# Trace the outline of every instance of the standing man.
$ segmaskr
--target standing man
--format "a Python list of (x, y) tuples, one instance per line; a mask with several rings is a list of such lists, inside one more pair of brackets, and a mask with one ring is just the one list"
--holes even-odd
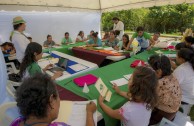
[(145, 50), (149, 50), (154, 46), (155, 42), (152, 38), (150, 34), (146, 32), (144, 32), (144, 28), (140, 26), (138, 27), (137, 27), (136, 31), (132, 36), (132, 37), (129, 42), (127, 47), (127, 51), (135, 38), (136, 38), (138, 42), (138, 44), (141, 48), (140, 52), (143, 52)]
[(123, 22), (118, 19), (120, 18), (115, 17), (111, 20), (114, 22), (113, 30), (116, 31), (120, 31), (120, 33), (118, 37), (121, 41), (123, 34), (124, 36), (124, 26)]
[(30, 42), (27, 37), (23, 34), (23, 31), (25, 31), (26, 26), (25, 22), (26, 23), (23, 19), (22, 17), (18, 16), (14, 18), (13, 19), (13, 27), (14, 29), (13, 34), (11, 38), (12, 39), (12, 43), (13, 43), (16, 50), (16, 56), (17, 60), (21, 63), (24, 56), (25, 51), (27, 46)]

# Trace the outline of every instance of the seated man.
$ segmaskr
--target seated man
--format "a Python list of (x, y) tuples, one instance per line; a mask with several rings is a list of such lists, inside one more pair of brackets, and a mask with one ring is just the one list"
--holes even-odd
[(61, 42), (61, 44), (67, 44), (72, 43), (72, 39), (69, 37), (69, 33), (67, 31), (64, 35), (64, 37)]
[(149, 50), (154, 46), (155, 42), (151, 37), (149, 33), (145, 32), (143, 26), (142, 28), (141, 26), (137, 28), (136, 31), (132, 36), (128, 44), (127, 49), (128, 50), (129, 50), (130, 46), (135, 38), (137, 39), (138, 43), (141, 48), (141, 51), (140, 49), (139, 53), (145, 51), (145, 50)]
[(50, 45), (50, 47), (55, 45), (59, 45), (57, 44), (52, 40), (52, 36), (51, 35), (47, 35), (47, 39), (44, 43), (43, 46), (45, 47), (49, 47)]
[(152, 39), (156, 42), (154, 43), (156, 43), (160, 42), (159, 37), (160, 37), (160, 33), (159, 32), (155, 32)]

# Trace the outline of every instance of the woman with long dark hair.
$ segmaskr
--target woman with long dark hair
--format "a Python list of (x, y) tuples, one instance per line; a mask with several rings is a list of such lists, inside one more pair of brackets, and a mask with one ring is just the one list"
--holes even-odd
[(122, 38), (122, 42), (121, 40), (117, 45), (116, 47), (115, 45), (115, 50), (124, 50), (125, 49), (126, 51), (127, 47), (127, 46), (129, 42), (129, 36), (126, 34), (124, 34)]
[[(25, 51), (25, 55), (22, 61), (20, 68), (20, 76), (23, 77), (32, 76), (36, 74), (36, 73), (40, 73), (44, 72), (50, 67), (52, 67), (52, 64), (47, 65), (43, 70), (40, 67), (37, 62), (39, 60), (42, 58), (42, 46), (39, 44), (35, 42), (30, 42), (32, 43), (29, 43)], [(50, 78), (54, 80), (55, 79), (61, 76), (62, 74), (62, 72), (57, 72)]]
[(194, 50), (191, 48), (182, 48), (177, 53), (176, 61), (179, 65), (174, 71), (173, 73), (175, 77), (176, 77), (179, 82), (180, 86), (182, 90), (182, 101), (186, 103), (189, 103), (194, 100)]

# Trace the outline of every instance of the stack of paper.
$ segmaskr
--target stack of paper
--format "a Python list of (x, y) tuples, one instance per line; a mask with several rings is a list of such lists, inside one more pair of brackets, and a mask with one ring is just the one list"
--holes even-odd
[(49, 64), (53, 64), (58, 63), (59, 59), (57, 58), (52, 58), (50, 59), (43, 59), (39, 61), (38, 60), (38, 65), (43, 69)]
[(110, 102), (111, 96), (112, 96), (112, 92), (109, 90), (108, 89), (106, 85), (104, 83), (101, 78), (99, 78), (96, 83), (95, 86), (100, 94), (101, 96), (105, 97), (105, 100), (109, 102)]
[[(86, 106), (90, 101), (61, 101), (60, 104), (60, 108), (58, 116), (58, 118), (54, 121), (59, 122), (64, 122), (69, 125), (74, 126), (86, 126)], [(96, 111), (93, 115), (93, 118), (96, 126), (97, 126), (97, 113)], [(96, 100), (93, 100), (94, 103), (97, 104)]]
[(80, 71), (87, 69), (88, 67), (84, 65), (80, 64), (74, 64), (76, 65), (72, 65), (68, 67), (77, 72)]
[(125, 78), (121, 78), (116, 80), (110, 81), (112, 84), (117, 84), (115, 85), (120, 86), (128, 84), (128, 80), (126, 80)]
[(113, 47), (106, 47), (108, 48), (104, 48), (104, 50), (110, 50), (110, 51), (115, 49), (111, 48)]
[(166, 48), (172, 43), (170, 42), (160, 42), (156, 44), (155, 43), (154, 47), (161, 48)]

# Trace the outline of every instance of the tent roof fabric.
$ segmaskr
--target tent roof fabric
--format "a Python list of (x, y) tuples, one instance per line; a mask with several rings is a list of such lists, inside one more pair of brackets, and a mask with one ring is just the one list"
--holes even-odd
[(0, 6), (1, 10), (12, 11), (18, 10), (31, 11), (33, 10), (38, 11), (71, 11), (75, 10), (92, 11), (102, 11), (100, 12), (112, 11), (125, 10), (139, 8), (143, 7), (147, 7), (169, 5), (185, 3), (194, 3), (194, 0), (1, 0), (0, 2)]

